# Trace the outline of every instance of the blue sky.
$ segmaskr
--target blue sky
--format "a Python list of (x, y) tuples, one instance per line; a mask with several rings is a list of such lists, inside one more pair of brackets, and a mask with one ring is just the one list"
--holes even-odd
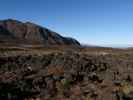
[(132, 45), (133, 43), (133, 0), (0, 0), (0, 19), (4, 19), (11, 18), (23, 21), (31, 21), (36, 23), (45, 27), (47, 27), (59, 33), (64, 36), (74, 37), (82, 43), (89, 44), (108, 46), (109, 45)]

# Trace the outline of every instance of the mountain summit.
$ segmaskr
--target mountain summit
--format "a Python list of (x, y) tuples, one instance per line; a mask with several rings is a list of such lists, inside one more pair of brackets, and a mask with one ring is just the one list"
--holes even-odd
[(35, 45), (33, 44), (40, 45), (48, 46), (53, 45), (67, 45), (78, 46), (81, 44), (78, 41), (72, 38), (70, 38), (64, 37), (55, 32), (52, 31), (48, 29), (43, 27), (30, 22), (25, 22), (25, 23), (23, 22), (11, 19), (6, 19), (8, 20), (0, 20), (0, 43), (5, 43), (22, 44), (28, 44)]

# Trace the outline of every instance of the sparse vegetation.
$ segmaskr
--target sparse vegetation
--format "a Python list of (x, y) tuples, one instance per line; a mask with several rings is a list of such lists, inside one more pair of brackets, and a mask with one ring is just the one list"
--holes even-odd
[[(68, 99), (73, 100), (109, 100), (109, 98), (115, 98), (112, 100), (132, 100), (132, 93), (133, 88), (132, 84), (133, 80), (132, 76), (133, 74), (133, 67), (132, 69), (133, 64), (132, 55), (131, 51), (127, 52), (129, 50), (120, 50), (115, 49), (110, 51), (102, 50), (102, 51), (109, 53), (105, 55), (96, 53), (90, 54), (91, 51), (83, 52), (85, 48), (79, 48), (78, 50), (74, 48), (64, 50), (60, 48), (52, 51), (53, 50), (49, 48), (41, 49), (29, 49), (29, 47), (27, 51), (19, 50), (3, 51), (7, 54), (3, 56), (1, 51), (0, 56), (0, 99), (5, 100), (16, 100), (20, 99), (25, 100), (29, 100), (31, 99), (36, 100), (35, 98), (42, 100), (57, 100), (55, 99), (62, 100)], [(12, 52), (16, 52), (13, 56)]]

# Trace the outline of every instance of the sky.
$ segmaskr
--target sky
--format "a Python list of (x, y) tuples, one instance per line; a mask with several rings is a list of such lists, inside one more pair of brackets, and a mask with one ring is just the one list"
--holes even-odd
[(48, 28), (59, 33), (64, 36), (76, 38), (79, 41), (84, 44), (95, 45), (108, 46), (110, 45), (115, 46), (115, 45), (119, 46), (124, 45), (126, 46), (133, 45), (133, 0), (0, 0), (0, 20), (6, 19), (10, 18), (15, 19), (22, 21), (30, 21)]

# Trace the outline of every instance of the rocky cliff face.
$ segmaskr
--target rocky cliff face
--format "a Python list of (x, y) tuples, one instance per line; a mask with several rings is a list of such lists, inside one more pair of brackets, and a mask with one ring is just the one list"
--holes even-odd
[(16, 20), (9, 19), (7, 20), (1, 20), (0, 23), (0, 42), (16, 43), (31, 44), (40, 44), (45, 46), (48, 45), (71, 45), (78, 46), (81, 44), (76, 40), (71, 38), (67, 38), (60, 35), (59, 34), (48, 29), (32, 23), (28, 22), (24, 23)]

